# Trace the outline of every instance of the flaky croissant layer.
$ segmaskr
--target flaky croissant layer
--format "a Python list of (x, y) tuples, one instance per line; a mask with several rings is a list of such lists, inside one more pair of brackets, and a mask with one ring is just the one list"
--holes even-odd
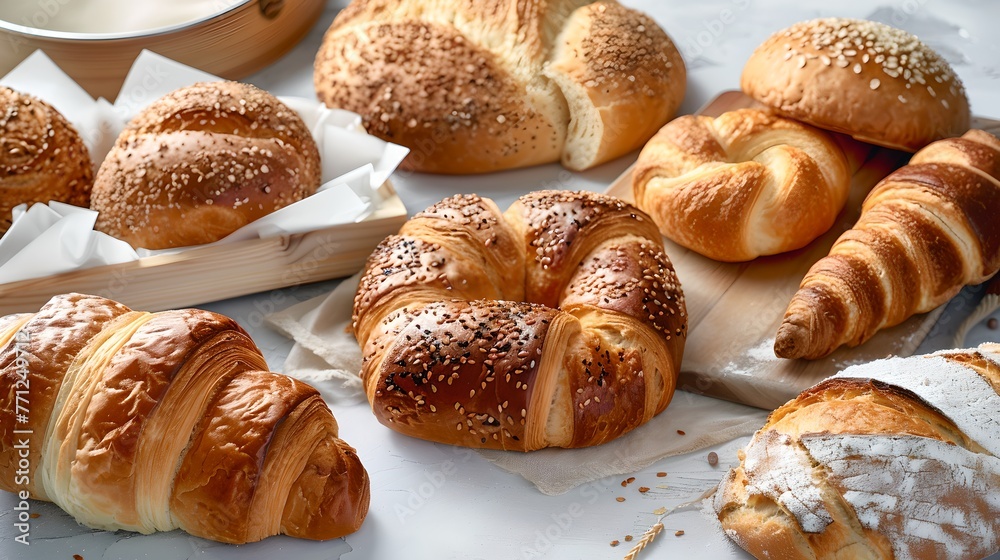
[(961, 137), (938, 141), (919, 151), (908, 164), (879, 182), (866, 197), (858, 222), (838, 239), (827, 256), (814, 263), (789, 304), (776, 336), (775, 353), (783, 358), (817, 358), (827, 355), (842, 345), (855, 346), (869, 340), (878, 330), (898, 324), (916, 314), (927, 312), (948, 301), (965, 286), (982, 283), (1000, 270), (1000, 155), (1000, 140), (985, 131), (973, 130)]
[(655, 225), (642, 211), (611, 197), (583, 192), (543, 191), (524, 196), (502, 214), (492, 201), (473, 195), (452, 196), (412, 218), (397, 235), (387, 238), (370, 257), (355, 299), (354, 330), (364, 352), (362, 378), (375, 414), (384, 425), (411, 436), (458, 445), (527, 451), (547, 447), (584, 447), (609, 441), (647, 421), (667, 407), (675, 387), (688, 323), (683, 295)]
[[(54, 502), (80, 522), (92, 527), (146, 533), (182, 529), (193, 535), (229, 543), (253, 542), (280, 533), (312, 539), (327, 539), (355, 532), (368, 512), (369, 479), (354, 450), (339, 438), (336, 420), (315, 389), (291, 378), (268, 371), (264, 357), (246, 333), (233, 320), (207, 311), (185, 310), (156, 313), (137, 312), (105, 298), (76, 294), (53, 297), (38, 313), (0, 318), (0, 488)], [(14, 476), (22, 464), (30, 465), (30, 477)]]

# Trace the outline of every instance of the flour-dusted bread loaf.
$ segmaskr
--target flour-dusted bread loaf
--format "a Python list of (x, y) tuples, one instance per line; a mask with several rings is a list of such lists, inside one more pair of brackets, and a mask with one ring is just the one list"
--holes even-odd
[(740, 455), (742, 463), (723, 478), (713, 504), (727, 535), (757, 558), (814, 559), (978, 560), (1000, 550), (1000, 344), (991, 343), (975, 349), (947, 351), (931, 355), (887, 359), (851, 367), (809, 389), (774, 412)]
[(478, 173), (558, 161), (572, 169), (586, 169), (641, 147), (678, 109), (687, 84), (683, 59), (665, 32), (649, 17), (611, 1), (563, 0), (504, 0), (487, 2), (424, 0), (355, 0), (337, 16), (324, 39), (315, 61), (315, 86), (320, 99), (330, 106), (344, 108), (362, 114), (368, 132), (412, 149), (403, 166), (414, 170), (441, 173)]
[(363, 349), (362, 381), (376, 417), (387, 427), (414, 437), (463, 446), (526, 451), (549, 447), (585, 447), (607, 442), (650, 420), (668, 406), (675, 388), (688, 326), (683, 293), (655, 226), (646, 214), (615, 198), (586, 192), (540, 191), (523, 196), (502, 214), (491, 200), (463, 194), (445, 200), (420, 213), (380, 244), (368, 261), (354, 303), (354, 331)]
[(148, 106), (127, 125), (100, 168), (95, 180), (91, 208), (99, 212), (95, 228), (139, 248), (162, 249), (215, 242), (250, 222), (313, 194), (321, 182), (320, 156), (316, 142), (298, 114), (268, 92), (239, 82), (211, 82), (195, 84), (172, 92)]
[(866, 196), (858, 222), (838, 239), (828, 253), (810, 268), (789, 304), (776, 335), (774, 350), (778, 357), (814, 359), (828, 355), (841, 345), (856, 346), (871, 338), (878, 330), (896, 325), (916, 314), (927, 312), (947, 302), (965, 286), (983, 283), (1000, 269), (1000, 139), (982, 130), (971, 130), (961, 137), (935, 141), (913, 156), (908, 164), (894, 172), (878, 183)]
[(28, 95), (0, 86), (0, 236), (10, 227), (12, 219), (11, 210), (18, 205), (56, 201), (84, 207), (89, 205), (91, 188), (93, 183), (93, 163), (80, 135), (61, 113), (47, 103)]
[(675, 119), (662, 128), (645, 146), (639, 156), (633, 175), (633, 194), (638, 207), (650, 214), (666, 237), (709, 258), (727, 262), (744, 261), (801, 248), (829, 229), (847, 201), (851, 171), (845, 153), (827, 132), (759, 109), (742, 109), (724, 113), (716, 118), (688, 115)]
[[(81, 523), (94, 528), (148, 532), (182, 529), (192, 535), (229, 543), (252, 542), (280, 533), (310, 539), (331, 539), (358, 530), (370, 505), (368, 476), (354, 450), (338, 437), (338, 424), (316, 389), (289, 377), (267, 371), (265, 359), (248, 335), (231, 319), (205, 311), (191, 309), (150, 313), (133, 311), (117, 302), (96, 296), (69, 294), (55, 297), (37, 312), (0, 318), (0, 489), (54, 502)], [(15, 473), (26, 463), (31, 475), (23, 479)]]
[(787, 116), (824, 128), (848, 134), (860, 140), (887, 147), (913, 152), (936, 140), (961, 135), (969, 129), (971, 117), (968, 99), (962, 83), (946, 60), (912, 34), (881, 23), (847, 18), (823, 18), (798, 23), (775, 33), (757, 48), (745, 65), (741, 81), (743, 91), (760, 102)]

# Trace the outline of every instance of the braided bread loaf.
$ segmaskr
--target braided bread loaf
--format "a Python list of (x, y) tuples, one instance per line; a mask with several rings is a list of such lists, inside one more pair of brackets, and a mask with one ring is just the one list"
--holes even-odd
[(775, 354), (785, 358), (821, 358), (843, 344), (855, 346), (869, 339), (877, 330), (898, 324), (914, 314), (926, 312), (948, 301), (966, 285), (982, 283), (1000, 269), (1000, 140), (988, 133), (974, 129), (961, 137), (934, 142), (913, 156), (909, 164), (886, 177), (866, 196), (859, 221), (836, 241), (829, 254), (811, 267), (787, 308), (775, 340)]
[(521, 197), (503, 215), (492, 201), (468, 194), (449, 198), (414, 216), (397, 234), (384, 240), (369, 259), (354, 302), (354, 331), (363, 349), (362, 381), (376, 417), (385, 425), (407, 435), (456, 445), (529, 451), (545, 447), (581, 447), (604, 443), (648, 421), (666, 407), (674, 391), (688, 322), (683, 295), (654, 224), (644, 213), (612, 197), (584, 192), (542, 191)]
[(315, 389), (290, 377), (268, 372), (265, 360), (248, 335), (229, 318), (197, 309), (143, 314), (101, 297), (72, 294), (53, 298), (38, 313), (9, 316), (0, 320), (0, 489), (54, 502), (81, 523), (97, 528), (148, 533), (180, 528), (193, 535), (229, 543), (256, 541), (278, 533), (313, 539), (329, 539), (356, 531), (368, 512), (369, 479), (354, 450), (339, 438), (337, 422)]
[(666, 237), (705, 256), (722, 261), (745, 261), (802, 247), (829, 229), (846, 203), (850, 186), (850, 171), (846, 155), (828, 134), (812, 127), (756, 109), (741, 109), (725, 113), (717, 118), (690, 115), (677, 118), (666, 125), (648, 142), (640, 154), (633, 176), (633, 192), (637, 205), (652, 216)]
[(372, 134), (412, 149), (403, 167), (433, 173), (479, 173), (559, 161), (571, 169), (586, 169), (636, 150), (675, 114), (684, 96), (687, 75), (682, 57), (668, 36), (652, 18), (612, 0), (509, 0), (485, 2), (438, 0), (354, 0), (338, 15), (324, 37), (315, 62), (314, 81), (318, 97), (331, 107), (342, 107), (362, 115), (365, 126)]
[(807, 390), (772, 413), (740, 455), (741, 463), (722, 480), (713, 506), (728, 536), (758, 558), (807, 559), (979, 559), (1000, 549), (1000, 381), (1000, 344), (992, 343), (976, 349), (948, 351), (932, 355), (889, 359), (853, 366)]

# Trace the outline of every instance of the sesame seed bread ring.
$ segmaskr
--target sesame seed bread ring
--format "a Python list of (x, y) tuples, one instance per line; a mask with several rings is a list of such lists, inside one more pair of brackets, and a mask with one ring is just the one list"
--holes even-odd
[(386, 426), (412, 437), (471, 447), (528, 451), (548, 447), (585, 447), (607, 442), (650, 420), (667, 406), (675, 389), (687, 328), (685, 298), (654, 223), (641, 211), (612, 197), (585, 192), (541, 191), (522, 196), (503, 215), (491, 200), (472, 195), (453, 196), (416, 215), (396, 234), (383, 241), (369, 259), (354, 302), (354, 332), (363, 349), (362, 381), (376, 417)]
[(850, 171), (846, 155), (829, 134), (813, 127), (757, 109), (742, 109), (725, 113), (716, 118), (704, 116), (682, 116), (667, 124), (641, 151), (633, 176), (633, 191), (637, 206), (650, 214), (666, 237), (709, 258), (730, 262), (744, 261), (801, 248), (828, 230), (846, 203), (850, 186)]
[(682, 57), (666, 33), (650, 17), (611, 1), (565, 0), (507, 0), (503, 2), (461, 2), (434, 0), (355, 0), (337, 16), (324, 38), (315, 61), (314, 79), (318, 97), (328, 105), (360, 113), (368, 132), (412, 149), (402, 166), (417, 171), (454, 174), (479, 173), (559, 161), (572, 170), (587, 169), (637, 149), (677, 112), (686, 88), (686, 73)]
[(971, 126), (969, 103), (962, 83), (946, 61), (912, 34), (880, 23), (852, 19), (830, 18), (801, 22), (774, 34), (758, 47), (744, 67), (741, 86), (748, 95), (788, 116), (824, 128), (848, 134), (860, 140), (882, 146), (914, 152), (935, 140), (963, 134)]
[(87, 149), (78, 133), (62, 114), (45, 102), (0, 85), (0, 236), (11, 226), (13, 207), (23, 203), (45, 203), (57, 201), (84, 207), (88, 206), (93, 179), (93, 165)]
[(100, 168), (95, 180), (91, 208), (99, 212), (95, 228), (139, 248), (162, 249), (215, 242), (250, 222), (315, 193), (322, 179), (318, 146), (300, 117), (274, 96), (251, 85), (234, 82), (198, 83), (175, 91), (152, 103), (128, 124)]

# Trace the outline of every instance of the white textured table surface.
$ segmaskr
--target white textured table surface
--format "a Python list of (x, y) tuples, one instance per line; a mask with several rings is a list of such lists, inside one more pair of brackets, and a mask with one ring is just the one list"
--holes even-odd
[[(78, 555), (85, 559), (270, 559), (282, 556), (304, 560), (422, 558), (503, 559), (530, 558), (600, 559), (622, 557), (630, 547), (626, 535), (640, 536), (655, 520), (655, 510), (690, 500), (719, 481), (743, 440), (716, 447), (721, 464), (711, 468), (704, 459), (711, 449), (662, 461), (636, 474), (634, 483), (622, 488), (620, 476), (583, 485), (561, 496), (544, 496), (521, 477), (501, 471), (471, 451), (404, 438), (379, 427), (365, 405), (331, 402), (345, 439), (357, 448), (372, 482), (371, 512), (360, 531), (343, 539), (320, 543), (277, 537), (239, 547), (221, 545), (176, 532), (152, 536), (94, 531), (80, 527), (53, 505), (32, 502), (31, 545), (27, 547), (12, 542), (16, 502), (12, 494), (0, 493), (0, 558), (68, 559)], [(1000, 4), (991, 0), (924, 0), (808, 2), (785, 0), (622, 0), (652, 15), (671, 35), (681, 49), (688, 67), (688, 92), (681, 113), (692, 113), (722, 90), (737, 89), (741, 67), (755, 46), (772, 32), (800, 20), (831, 15), (876, 19), (914, 32), (949, 59), (965, 83), (975, 114), (1000, 119), (1000, 42), (994, 25), (1000, 18)], [(445, 177), (400, 173), (393, 180), (411, 214), (451, 194), (472, 191), (492, 198), (503, 208), (521, 194), (543, 188), (605, 189), (635, 158), (634, 154), (584, 173), (571, 173), (555, 165), (475, 177)], [(263, 315), (332, 289), (335, 281), (248, 296), (204, 306), (234, 317), (250, 331), (265, 352), (271, 367), (279, 372), (291, 343), (263, 326)], [(699, 557), (709, 559), (749, 558), (725, 539), (702, 511), (685, 511), (666, 518), (666, 531), (640, 556), (644, 558)], [(321, 21), (298, 47), (281, 61), (247, 80), (278, 94), (312, 97), (311, 63), (323, 32), (345, 1), (331, 1)], [(982, 291), (966, 290), (948, 310), (922, 351), (949, 345), (950, 332)], [(1000, 338), (1000, 333), (979, 327), (970, 334), (969, 342)]]

